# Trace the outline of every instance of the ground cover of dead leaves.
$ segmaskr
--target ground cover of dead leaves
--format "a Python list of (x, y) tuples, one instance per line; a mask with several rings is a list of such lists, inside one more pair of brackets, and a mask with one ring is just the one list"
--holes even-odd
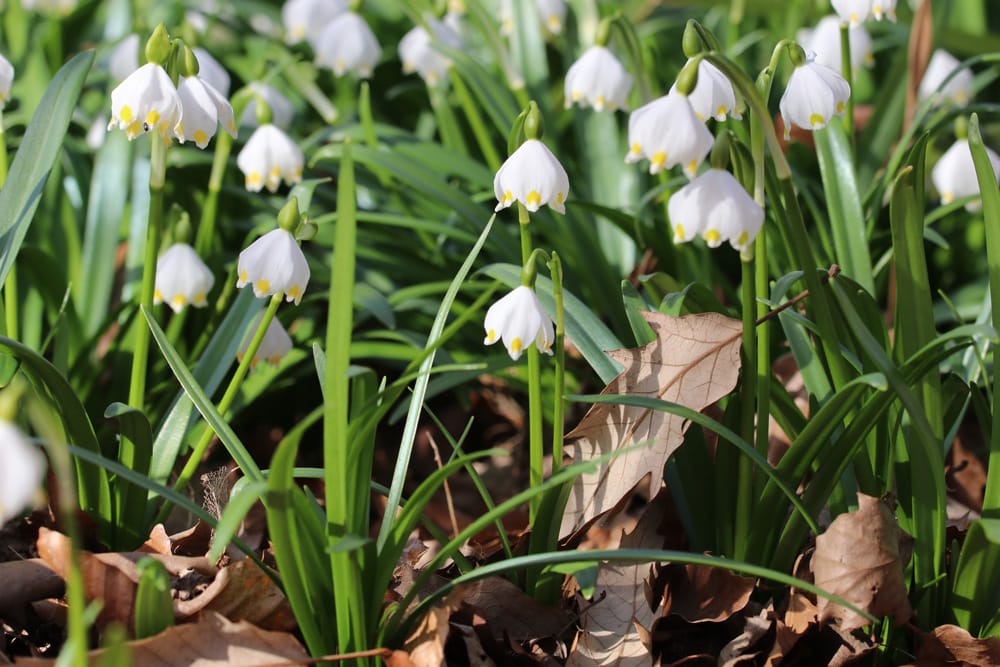
[[(543, 607), (522, 592), (516, 582), (495, 576), (457, 589), (420, 621), (405, 646), (371, 651), (391, 667), (421, 667), (441, 665), (723, 665), (865, 665), (878, 649), (878, 638), (865, 635), (866, 620), (852, 611), (806, 593), (698, 565), (600, 564), (591, 597), (585, 599), (572, 576), (567, 578), (561, 607)], [(295, 634), (295, 619), (279, 588), (257, 566), (232, 554), (222, 564), (207, 561), (208, 533), (203, 525), (169, 538), (159, 525), (142, 548), (134, 553), (82, 553), (82, 569), (88, 598), (104, 602), (94, 627), (96, 636), (112, 625), (131, 629), (139, 558), (150, 555), (160, 560), (173, 577), (176, 626), (154, 637), (127, 643), (134, 664), (154, 667), (309, 664), (309, 658)], [(611, 404), (595, 404), (568, 437), (574, 460), (588, 460), (637, 443), (649, 444), (603, 462), (596, 474), (581, 479), (573, 489), (561, 530), (568, 547), (685, 548), (685, 539), (661, 480), (664, 463), (683, 441), (689, 423), (666, 413)], [(887, 500), (858, 495), (858, 510), (837, 516), (799, 559), (794, 574), (878, 617), (888, 617), (915, 639), (915, 654), (888, 656), (892, 664), (941, 665), (1000, 665), (1000, 639), (978, 640), (954, 625), (919, 631), (908, 599), (903, 571), (909, 556), (909, 538), (899, 528)], [(713, 313), (678, 317), (645, 313), (657, 339), (641, 348), (611, 352), (625, 368), (604, 393), (646, 395), (703, 411), (735, 388), (739, 370), (740, 322)], [(68, 541), (61, 533), (41, 526), (35, 532), (37, 557), (0, 562), (0, 616), (6, 641), (0, 664), (17, 654), (16, 665), (52, 665), (57, 641), (48, 646), (37, 635), (39, 627), (60, 628), (66, 616), (61, 598), (68, 559)], [(956, 491), (951, 502), (973, 513), (984, 476), (981, 464), (959, 440), (953, 448), (949, 484)], [(435, 546), (415, 538), (386, 597), (400, 598)], [(494, 540), (483, 538), (469, 552), (482, 560), (499, 558)], [(792, 387), (794, 372), (778, 368)], [(626, 509), (633, 495), (645, 499)], [(258, 540), (266, 560), (267, 542)], [(103, 651), (90, 654), (97, 663)]]

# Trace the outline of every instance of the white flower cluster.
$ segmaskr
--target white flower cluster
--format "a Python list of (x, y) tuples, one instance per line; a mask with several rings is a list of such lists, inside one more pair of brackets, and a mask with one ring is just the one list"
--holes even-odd
[(282, 8), (282, 17), (285, 29), (285, 35), (287, 43), (295, 43), (305, 40), (312, 46), (317, 66), (330, 68), (338, 77), (351, 72), (362, 78), (370, 77), (381, 56), (381, 49), (375, 36), (365, 19), (350, 9), (346, 0), (287, 0)]

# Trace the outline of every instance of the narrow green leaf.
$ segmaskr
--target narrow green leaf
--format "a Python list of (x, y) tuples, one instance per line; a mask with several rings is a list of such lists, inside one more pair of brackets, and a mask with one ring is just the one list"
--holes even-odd
[(1000, 560), (1000, 519), (979, 519), (970, 525), (960, 552), (953, 580), (951, 607), (958, 625), (974, 635), (984, 636), (983, 631), (987, 629), (1000, 606), (1000, 568), (996, 567)]
[(142, 639), (156, 635), (174, 625), (174, 612), (171, 591), (170, 576), (162, 563), (154, 558), (146, 556), (136, 563), (139, 580), (136, 591), (134, 617), (135, 639)]
[(208, 555), (209, 562), (217, 562), (232, 539), (237, 533), (243, 520), (253, 505), (263, 496), (267, 489), (267, 483), (262, 479), (241, 484), (238, 489), (234, 487), (233, 491), (220, 516), (213, 535), (211, 548)]
[[(152, 453), (152, 431), (147, 418), (141, 411), (118, 401), (109, 405), (104, 414), (105, 418), (117, 420), (120, 434), (119, 442), (118, 461), (125, 466), (143, 475), (148, 475)], [(145, 524), (147, 493), (143, 487), (135, 485), (123, 480), (115, 480), (115, 501), (117, 505), (117, 530), (122, 534), (117, 546), (139, 546), (149, 536)]]

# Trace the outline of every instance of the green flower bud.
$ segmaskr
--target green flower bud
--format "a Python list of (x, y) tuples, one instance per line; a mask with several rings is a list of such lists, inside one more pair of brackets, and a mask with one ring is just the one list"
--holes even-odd
[(536, 101), (531, 101), (525, 116), (523, 130), (525, 139), (540, 139), (544, 132), (544, 123)]
[(698, 68), (702, 58), (694, 57), (686, 64), (679, 74), (676, 81), (676, 91), (684, 95), (689, 95), (693, 91), (697, 84), (698, 72)]
[(160, 23), (156, 27), (146, 43), (145, 48), (145, 54), (147, 62), (164, 66), (170, 56), (171, 50), (171, 40), (164, 24)]
[(292, 196), (279, 212), (277, 218), (278, 226), (283, 229), (291, 233), (295, 232), (301, 221), (298, 203), (298, 199)]

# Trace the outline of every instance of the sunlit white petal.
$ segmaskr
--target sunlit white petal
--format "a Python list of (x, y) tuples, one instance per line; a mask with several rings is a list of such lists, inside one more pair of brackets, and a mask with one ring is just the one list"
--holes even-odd
[(300, 302), (310, 279), (310, 270), (304, 254), (292, 234), (284, 229), (277, 228), (259, 238), (240, 253), (237, 268), (237, 288), (251, 285), (255, 295), (260, 299), (283, 291), (288, 301)]
[(527, 347), (534, 343), (539, 351), (551, 355), (554, 338), (554, 331), (552, 321), (542, 308), (533, 290), (525, 286), (519, 286), (495, 303), (488, 309), (484, 322), (486, 334), (484, 344), (490, 345), (501, 339), (512, 359), (516, 361)]
[(304, 162), (302, 150), (281, 130), (272, 124), (266, 124), (257, 128), (237, 157), (237, 164), (245, 177), (245, 185), (248, 190), (256, 192), (265, 187), (272, 192), (276, 191), (283, 180), (290, 185), (301, 181)]
[(188, 305), (203, 307), (207, 305), (207, 296), (214, 285), (215, 278), (212, 272), (189, 244), (178, 243), (171, 246), (158, 258), (155, 277), (154, 304), (166, 303), (175, 313), (179, 313)]
[(680, 164), (688, 177), (692, 179), (714, 143), (714, 137), (696, 114), (687, 96), (675, 90), (633, 111), (629, 118), (629, 151), (625, 158), (626, 163), (633, 163), (643, 159), (650, 159), (649, 173), (653, 174)]
[(516, 201), (520, 202), (531, 212), (537, 211), (544, 203), (560, 213), (565, 213), (565, 202), (569, 192), (569, 183), (567, 173), (558, 160), (542, 142), (536, 139), (528, 139), (505, 161), (495, 175), (494, 188), (498, 202), (495, 211), (511, 206)]

